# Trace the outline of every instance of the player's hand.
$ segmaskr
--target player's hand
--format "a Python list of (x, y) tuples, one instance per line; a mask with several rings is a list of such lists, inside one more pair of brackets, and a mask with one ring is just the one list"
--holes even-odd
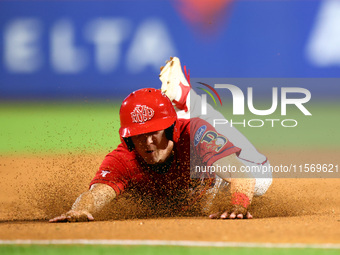
[(89, 212), (85, 211), (80, 211), (70, 210), (70, 211), (66, 213), (49, 220), (50, 223), (63, 222), (76, 222), (93, 221), (94, 219), (94, 217)]
[(248, 210), (243, 207), (239, 206), (234, 206), (230, 211), (226, 211), (222, 213), (214, 213), (210, 215), (209, 216), (210, 219), (252, 219), (253, 217)]

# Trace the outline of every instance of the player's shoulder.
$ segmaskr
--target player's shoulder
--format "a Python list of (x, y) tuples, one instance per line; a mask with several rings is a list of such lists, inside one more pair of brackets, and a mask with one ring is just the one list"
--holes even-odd
[(118, 145), (117, 148), (112, 151), (105, 156), (107, 157), (116, 158), (117, 160), (122, 161), (128, 161), (136, 159), (136, 153), (133, 151), (129, 151), (122, 143)]
[(189, 119), (178, 119), (179, 123), (179, 125), (180, 137), (185, 140), (186, 140), (186, 138), (190, 139), (190, 133), (194, 134), (198, 134), (196, 133), (202, 134), (206, 131), (210, 130), (214, 130), (214, 129), (209, 123), (204, 120), (200, 118), (193, 118)]
[(193, 130), (205, 125), (210, 127), (211, 125), (206, 121), (200, 118), (196, 117), (195, 118), (187, 119), (179, 119), (180, 130), (182, 131), (185, 130), (189, 130), (190, 133), (190, 127)]
[(138, 158), (135, 151), (129, 151), (123, 144), (119, 144), (116, 149), (115, 149), (106, 155), (101, 165), (100, 169), (115, 169), (116, 172), (126, 173), (138, 168), (139, 163), (138, 162)]
[(180, 118), (178, 119), (180, 130), (187, 128), (189, 126), (190, 128), (190, 119), (182, 119)]
[(196, 118), (192, 118), (191, 121), (191, 126), (195, 127), (198, 126), (206, 125), (210, 125), (208, 122), (198, 117), (194, 117)]
[(179, 127), (180, 137), (189, 136), (190, 136), (190, 127), (191, 119), (180, 119), (182, 118), (178, 119), (179, 125)]

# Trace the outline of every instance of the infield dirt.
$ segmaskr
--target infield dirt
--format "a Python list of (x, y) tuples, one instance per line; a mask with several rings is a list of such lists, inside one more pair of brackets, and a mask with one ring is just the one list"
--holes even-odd
[[(105, 155), (91, 155), (63, 154), (65, 155), (13, 156), (0, 156), (0, 239), (12, 240), (17, 239), (111, 239), (185, 240), (247, 242), (286, 243), (340, 243), (340, 178), (274, 178), (273, 184), (264, 196), (253, 199), (252, 212), (255, 218), (251, 220), (212, 220), (202, 217), (167, 217), (155, 216), (146, 218), (141, 216), (138, 204), (130, 202), (124, 197), (120, 198), (115, 205), (96, 217), (98, 221), (85, 223), (60, 223), (54, 224), (48, 223), (48, 219), (67, 211), (80, 193), (84, 192)], [(265, 151), (272, 165), (288, 164), (299, 164), (323, 162), (328, 163), (338, 163), (340, 151), (333, 150), (318, 152), (302, 151)]]

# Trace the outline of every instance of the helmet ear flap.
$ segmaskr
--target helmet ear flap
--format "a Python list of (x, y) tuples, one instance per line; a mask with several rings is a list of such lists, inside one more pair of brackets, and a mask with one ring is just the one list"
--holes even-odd
[(165, 130), (165, 135), (168, 140), (172, 140), (173, 142), (177, 143), (179, 139), (179, 125), (178, 121), (175, 121), (171, 126), (166, 129)]
[(174, 127), (175, 123), (173, 124), (164, 131), (165, 133), (165, 135), (168, 140), (172, 140), (173, 142), (173, 137)]
[(123, 138), (124, 142), (130, 152), (131, 151), (134, 149), (134, 145), (132, 141), (131, 137), (126, 137), (128, 138)]

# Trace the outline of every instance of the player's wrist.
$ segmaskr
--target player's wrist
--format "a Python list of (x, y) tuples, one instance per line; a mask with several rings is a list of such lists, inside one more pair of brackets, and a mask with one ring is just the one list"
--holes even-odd
[(245, 194), (241, 192), (234, 192), (231, 196), (231, 203), (234, 208), (240, 208), (238, 209), (244, 208), (247, 212), (247, 210), (250, 205), (250, 201), (249, 197)]

